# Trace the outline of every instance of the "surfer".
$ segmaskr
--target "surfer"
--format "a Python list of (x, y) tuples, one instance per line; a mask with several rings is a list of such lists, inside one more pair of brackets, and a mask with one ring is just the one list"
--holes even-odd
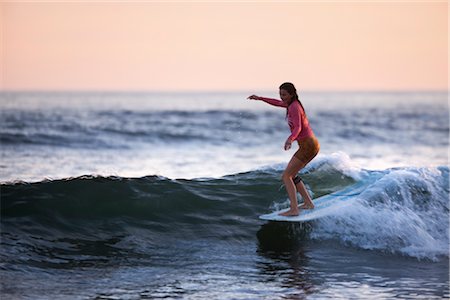
[(293, 142), (297, 141), (299, 148), (292, 157), (283, 173), (282, 178), (290, 200), (290, 210), (279, 215), (288, 216), (295, 216), (300, 213), (298, 205), (296, 191), (299, 192), (304, 200), (304, 204), (300, 206), (300, 209), (313, 209), (314, 205), (311, 198), (306, 189), (301, 178), (296, 174), (302, 169), (317, 155), (320, 149), (320, 145), (311, 128), (303, 106), (299, 99), (295, 86), (292, 83), (286, 82), (279, 87), (280, 100), (252, 95), (246, 98), (252, 100), (260, 100), (274, 106), (287, 108), (287, 112), (286, 117), (291, 131), (291, 135), (287, 139), (284, 145), (284, 150), (289, 150)]

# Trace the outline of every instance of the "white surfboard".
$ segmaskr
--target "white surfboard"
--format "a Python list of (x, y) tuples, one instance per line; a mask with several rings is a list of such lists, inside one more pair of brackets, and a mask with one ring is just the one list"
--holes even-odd
[(300, 210), (300, 214), (297, 216), (281, 216), (278, 214), (288, 211), (289, 208), (277, 211), (259, 216), (260, 219), (270, 221), (304, 222), (335, 214), (337, 213), (353, 202), (352, 199), (356, 199), (355, 197), (364, 191), (376, 178), (371, 178), (371, 179), (358, 182), (340, 191), (314, 199), (313, 202), (316, 208), (305, 210)]

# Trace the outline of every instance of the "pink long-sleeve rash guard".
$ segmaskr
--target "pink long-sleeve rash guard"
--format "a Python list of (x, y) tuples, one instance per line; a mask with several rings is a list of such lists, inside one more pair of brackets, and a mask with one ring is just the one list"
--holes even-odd
[(263, 101), (269, 104), (274, 106), (287, 108), (288, 112), (288, 124), (291, 131), (291, 135), (287, 138), (292, 142), (296, 140), (299, 141), (307, 137), (310, 137), (314, 135), (304, 111), (298, 101), (294, 101), (288, 106), (282, 101), (276, 99), (266, 98), (259, 98)]

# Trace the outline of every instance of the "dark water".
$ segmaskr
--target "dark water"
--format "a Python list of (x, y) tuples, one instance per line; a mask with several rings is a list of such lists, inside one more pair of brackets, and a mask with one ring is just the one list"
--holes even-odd
[[(288, 133), (284, 118), (285, 111), (243, 101), (243, 95), (229, 94), (194, 95), (100, 94), (19, 94), (2, 94), (1, 141), (1, 259), (0, 270), (1, 294), (4, 299), (214, 299), (436, 299), (449, 298), (449, 229), (448, 106), (444, 94), (308, 94), (303, 101), (313, 127), (321, 143), (322, 153), (301, 173), (314, 199), (325, 195), (346, 196), (345, 205), (331, 215), (306, 223), (267, 222), (259, 220), (257, 216), (289, 205), (279, 177), (292, 153), (280, 150)], [(365, 189), (352, 192), (354, 184)]]

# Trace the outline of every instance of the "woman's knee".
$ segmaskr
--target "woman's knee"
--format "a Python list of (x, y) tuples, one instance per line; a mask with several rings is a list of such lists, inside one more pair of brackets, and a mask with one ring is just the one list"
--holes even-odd
[(281, 177), (282, 181), (293, 180), (293, 179), (295, 175), (296, 174), (292, 174), (286, 171), (284, 171)]
[(284, 171), (282, 175), (282, 180), (284, 181), (289, 180), (293, 180), (293, 179), (297, 174), (300, 170), (304, 168), (306, 164), (302, 161), (297, 158), (298, 157), (293, 157)]

